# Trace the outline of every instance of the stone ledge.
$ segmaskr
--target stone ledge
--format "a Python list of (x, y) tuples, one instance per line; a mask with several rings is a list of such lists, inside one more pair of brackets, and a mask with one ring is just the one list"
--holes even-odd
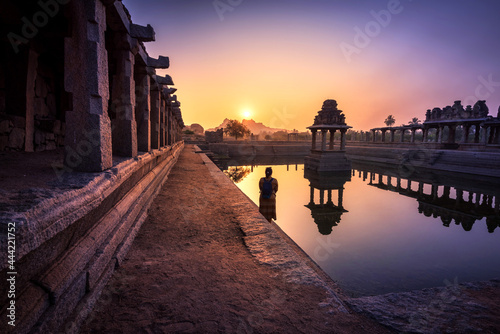
[[(326, 280), (327, 274), (319, 275), (318, 271), (322, 271), (295, 243), (293, 248), (289, 243), (294, 243), (290, 239), (286, 240), (282, 237), (283, 231), (278, 232), (279, 228), (276, 224), (268, 222), (258, 211), (258, 207), (228, 178), (218, 168), (205, 154), (199, 153), (203, 161), (216, 183), (218, 183), (222, 191), (234, 194), (233, 200), (229, 203), (236, 213), (240, 227), (245, 235), (244, 241), (251, 254), (262, 264), (268, 265), (281, 272), (286, 282), (308, 285), (313, 285), (324, 288), (328, 297), (325, 305), (331, 307), (333, 313), (348, 313), (347, 309), (332, 287), (333, 281)], [(315, 269), (309, 264), (313, 263)]]

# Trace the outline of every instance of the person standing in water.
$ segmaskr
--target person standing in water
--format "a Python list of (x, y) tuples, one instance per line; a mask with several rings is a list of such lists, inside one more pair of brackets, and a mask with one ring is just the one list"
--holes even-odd
[(278, 181), (274, 178), (272, 178), (272, 172), (273, 172), (271, 167), (267, 167), (265, 171), (266, 176), (260, 179), (259, 184), (260, 193), (259, 202), (259, 211), (270, 223), (272, 219), (276, 220), (276, 193), (278, 190)]

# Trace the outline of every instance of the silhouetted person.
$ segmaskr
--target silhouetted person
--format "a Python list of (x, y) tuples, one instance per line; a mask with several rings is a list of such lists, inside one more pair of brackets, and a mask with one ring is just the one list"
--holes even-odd
[(259, 184), (260, 193), (259, 202), (259, 211), (270, 223), (272, 219), (276, 219), (276, 193), (278, 190), (278, 181), (274, 178), (272, 178), (272, 168), (268, 167), (265, 171), (266, 176), (260, 179)]

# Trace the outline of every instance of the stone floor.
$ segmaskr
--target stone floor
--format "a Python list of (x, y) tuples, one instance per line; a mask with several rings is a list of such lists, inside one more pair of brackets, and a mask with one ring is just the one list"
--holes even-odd
[(365, 316), (351, 311), (340, 299), (337, 288), (311, 265), (308, 259), (293, 250), (292, 246), (280, 236), (276, 229), (258, 214), (255, 206), (221, 173), (205, 157), (194, 153), (194, 147), (187, 145), (162, 190), (151, 207), (148, 218), (141, 229), (122, 266), (116, 270), (94, 310), (82, 328), (80, 333), (356, 333), (386, 333), (392, 331)]

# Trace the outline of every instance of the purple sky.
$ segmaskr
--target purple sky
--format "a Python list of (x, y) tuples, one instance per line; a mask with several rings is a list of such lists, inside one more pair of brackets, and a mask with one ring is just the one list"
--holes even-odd
[(171, 68), (167, 71), (174, 79), (186, 124), (199, 123), (207, 128), (219, 125), (225, 117), (241, 119), (242, 111), (250, 112), (255, 120), (279, 127), (303, 129), (311, 124), (324, 99), (335, 98), (346, 114), (348, 124), (360, 130), (381, 126), (388, 113), (395, 116), (397, 125), (406, 123), (413, 117), (423, 118), (427, 109), (452, 105), (454, 100), (462, 100), (465, 106), (479, 99), (485, 99), (492, 115), (496, 116), (500, 103), (500, 1), (488, 0), (433, 1), (425, 0), (326, 1), (232, 0), (209, 1), (123, 0), (136, 24), (151, 24), (155, 29), (158, 41), (145, 45), (151, 56), (164, 55), (170, 57)]

